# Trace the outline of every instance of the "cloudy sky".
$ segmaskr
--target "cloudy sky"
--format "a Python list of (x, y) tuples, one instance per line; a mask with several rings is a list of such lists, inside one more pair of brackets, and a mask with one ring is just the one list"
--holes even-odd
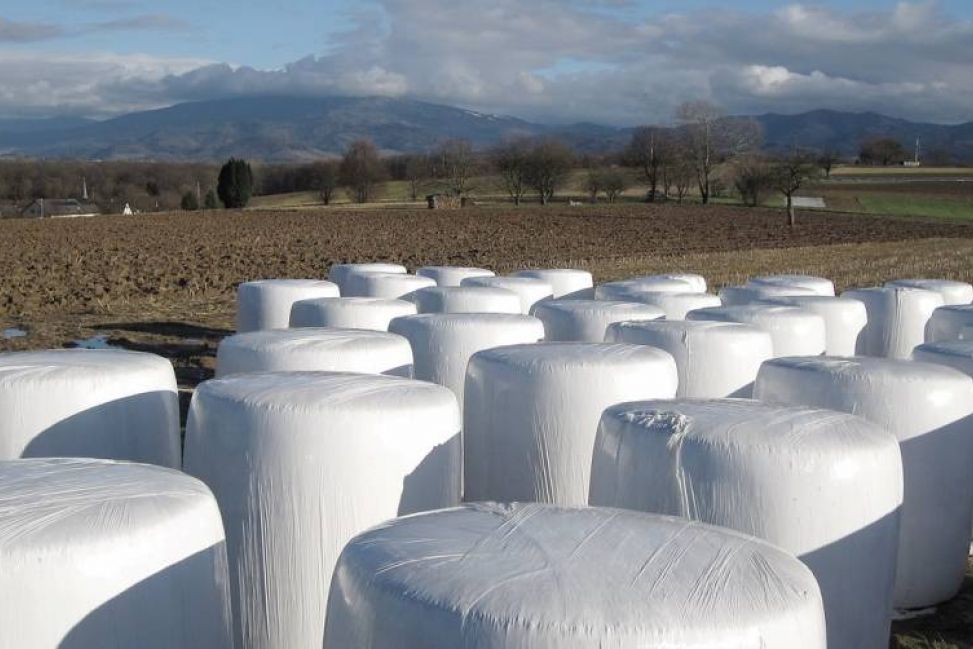
[(343, 0), (166, 0), (4, 0), (0, 6), (0, 116), (78, 115), (100, 117), (187, 101), (247, 94), (327, 94), (403, 96), (540, 120), (598, 122), (625, 125), (670, 120), (674, 107), (685, 99), (708, 98), (732, 113), (799, 112), (814, 108), (872, 110), (900, 117), (943, 122), (973, 121), (973, 0), (856, 0), (855, 4), (837, 0), (800, 4), (762, 0)]

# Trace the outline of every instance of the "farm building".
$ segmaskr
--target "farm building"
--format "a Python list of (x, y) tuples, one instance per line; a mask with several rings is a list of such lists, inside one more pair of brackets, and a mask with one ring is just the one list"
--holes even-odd
[(54, 218), (94, 216), (101, 213), (96, 205), (89, 203), (83, 203), (75, 199), (45, 199), (41, 198), (33, 201), (21, 211), (21, 216), (28, 218), (41, 218), (50, 217)]

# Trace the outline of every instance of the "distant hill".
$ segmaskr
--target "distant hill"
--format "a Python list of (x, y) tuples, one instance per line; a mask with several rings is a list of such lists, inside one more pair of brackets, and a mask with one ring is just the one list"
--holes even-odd
[[(99, 122), (68, 117), (43, 120), (0, 120), (0, 155), (95, 159), (182, 160), (218, 161), (233, 155), (271, 162), (307, 160), (337, 155), (355, 138), (368, 137), (387, 153), (428, 151), (445, 138), (459, 137), (468, 139), (482, 149), (508, 137), (522, 135), (552, 135), (562, 138), (581, 151), (592, 152), (616, 149), (627, 143), (632, 130), (587, 123), (557, 126), (542, 125), (511, 117), (485, 114), (448, 106), (406, 99), (371, 97), (246, 97), (180, 104), (159, 110), (138, 112)], [(957, 126), (918, 124), (874, 114), (856, 114), (819, 110), (797, 115), (763, 115), (755, 118), (764, 126), (767, 148), (783, 150), (795, 145), (817, 149), (832, 148), (853, 156), (861, 139), (870, 134), (892, 135), (907, 144), (921, 136), (924, 149), (946, 148), (954, 155), (973, 160), (973, 123)]]

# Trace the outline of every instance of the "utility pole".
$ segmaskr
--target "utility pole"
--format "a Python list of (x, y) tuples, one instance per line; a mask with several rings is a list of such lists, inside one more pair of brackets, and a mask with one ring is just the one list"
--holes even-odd
[(920, 164), (920, 137), (916, 137), (915, 156), (915, 165), (917, 168)]

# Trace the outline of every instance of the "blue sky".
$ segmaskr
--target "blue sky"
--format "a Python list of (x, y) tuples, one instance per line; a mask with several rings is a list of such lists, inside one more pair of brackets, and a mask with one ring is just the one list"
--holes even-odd
[(621, 124), (665, 119), (677, 101), (696, 97), (714, 100), (731, 112), (794, 111), (818, 107), (877, 111), (943, 122), (973, 120), (973, 0), (858, 0), (851, 9), (848, 2), (750, 2), (599, 0), (326, 0), (220, 2), (215, 0), (5, 0), (0, 6), (0, 115), (82, 114), (100, 116), (185, 101), (238, 94), (378, 94), (411, 97), (534, 118), (566, 121), (581, 119)]

